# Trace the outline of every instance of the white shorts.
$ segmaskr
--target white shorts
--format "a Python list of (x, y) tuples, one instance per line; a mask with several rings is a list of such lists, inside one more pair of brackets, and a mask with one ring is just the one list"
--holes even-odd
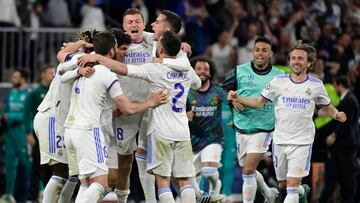
[(220, 162), (223, 149), (222, 145), (220, 144), (214, 143), (207, 146), (197, 153), (192, 156), (194, 156), (193, 159), (194, 164), (196, 173), (199, 173), (201, 170), (201, 163), (206, 162), (214, 162), (218, 163), (218, 167), (220, 168), (222, 166)]
[(140, 148), (146, 149), (146, 142), (147, 120), (147, 113), (140, 113), (128, 116), (124, 116), (114, 117), (115, 129), (115, 135), (117, 142), (117, 150), (118, 154), (123, 155), (131, 155), (135, 151), (137, 147), (136, 140), (136, 135), (139, 133), (138, 143)]
[(64, 145), (64, 128), (57, 126), (56, 120), (54, 116), (48, 111), (44, 112), (39, 112), (35, 115), (34, 120), (34, 130), (37, 137), (39, 141), (41, 164), (47, 164), (62, 163), (67, 164), (68, 162), (66, 151)]
[[(103, 134), (100, 128), (95, 128), (90, 130), (78, 129), (73, 129), (65, 128), (65, 144), (67, 148), (68, 156), (74, 157), (75, 154), (78, 168), (78, 174), (84, 177), (93, 177), (93, 173), (97, 172), (99, 170), (105, 171), (104, 175), (108, 173), (108, 159), (107, 148)], [(75, 164), (69, 161), (69, 175), (75, 175), (77, 174), (70, 173), (70, 168), (74, 169), (76, 166)]]
[(308, 175), (311, 167), (311, 162), (312, 144), (308, 145), (282, 145), (272, 144), (273, 162), (276, 175), (278, 181), (286, 180), (287, 177), (293, 177), (300, 178), (304, 177)]
[(174, 141), (162, 138), (155, 132), (148, 136), (147, 167), (148, 173), (162, 176), (167, 177), (181, 178), (182, 177), (195, 177), (195, 170), (193, 162), (193, 156), (192, 149), (190, 141)]
[(261, 132), (250, 134), (243, 134), (239, 132), (236, 132), (237, 152), (238, 159), (240, 166), (243, 166), (245, 159), (245, 155), (248, 153), (266, 153), (268, 150), (272, 139), (273, 133), (274, 132)]
[(111, 122), (110, 124), (109, 124), (105, 126), (101, 126), (101, 129), (104, 135), (105, 140), (108, 151), (109, 152), (103, 152), (108, 154), (108, 158), (109, 168), (116, 169), (118, 169), (118, 161), (117, 150), (117, 146), (116, 139), (114, 133), (114, 128)]

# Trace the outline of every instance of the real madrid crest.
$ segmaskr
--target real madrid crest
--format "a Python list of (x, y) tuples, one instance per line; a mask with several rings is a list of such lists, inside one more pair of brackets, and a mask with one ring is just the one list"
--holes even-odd
[(305, 92), (306, 95), (309, 96), (312, 94), (311, 89), (309, 88), (307, 88)]

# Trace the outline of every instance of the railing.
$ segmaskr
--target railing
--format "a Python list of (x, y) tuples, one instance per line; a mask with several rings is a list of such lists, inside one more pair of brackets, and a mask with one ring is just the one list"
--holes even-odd
[(9, 82), (11, 73), (16, 68), (23, 68), (30, 71), (31, 81), (37, 80), (39, 71), (43, 65), (48, 64), (57, 65), (56, 54), (60, 48), (63, 42), (73, 41), (75, 33), (79, 31), (79, 28), (51, 28), (29, 29), (19, 30), (19, 28), (6, 28), (0, 27), (0, 48), (1, 52), (0, 61), (0, 82)]

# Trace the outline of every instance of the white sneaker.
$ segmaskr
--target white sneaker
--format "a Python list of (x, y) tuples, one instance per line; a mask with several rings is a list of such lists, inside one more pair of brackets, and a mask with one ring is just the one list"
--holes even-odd
[(265, 195), (265, 202), (268, 203), (275, 203), (276, 197), (278, 196), (279, 192), (276, 188), (270, 188), (271, 192), (272, 192), (270, 197), (266, 197)]
[(11, 195), (8, 195), (7, 194), (3, 195), (0, 199), (0, 202), (3, 203), (16, 203), (16, 202), (15, 198)]

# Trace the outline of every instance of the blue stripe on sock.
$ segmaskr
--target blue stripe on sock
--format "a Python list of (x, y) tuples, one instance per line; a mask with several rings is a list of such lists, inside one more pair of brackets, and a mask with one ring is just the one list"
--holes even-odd
[(184, 187), (180, 188), (180, 192), (182, 192), (187, 189), (193, 189), (192, 185), (190, 184), (186, 185)]
[(256, 177), (256, 173), (247, 175), (244, 174), (242, 175), (243, 179), (247, 179), (254, 178)]
[(162, 188), (158, 190), (158, 196), (162, 195), (160, 194), (169, 193), (167, 192), (171, 193), (171, 189), (169, 188)]

